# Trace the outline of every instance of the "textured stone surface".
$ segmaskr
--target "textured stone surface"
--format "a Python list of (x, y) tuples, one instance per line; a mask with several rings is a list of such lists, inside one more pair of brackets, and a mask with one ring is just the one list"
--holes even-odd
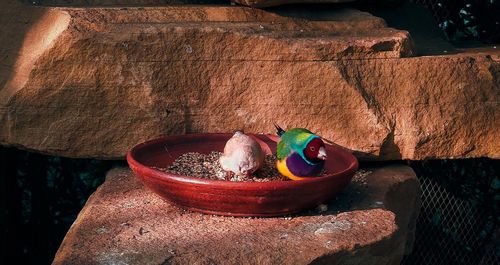
[(168, 5), (191, 4), (222, 4), (229, 5), (229, 0), (30, 0), (38, 5), (48, 6), (67, 7), (69, 6), (74, 7), (114, 7), (121, 6), (125, 7), (142, 6), (163, 6)]
[[(48, 6), (156, 6), (176, 4), (229, 4), (229, 0), (33, 0), (35, 3)], [(244, 5), (256, 7), (266, 7), (284, 4), (301, 3), (337, 3), (352, 2), (356, 0), (235, 0), (234, 2)]]
[(0, 40), (0, 56), (5, 59), (0, 67), (0, 143), (70, 157), (120, 158), (135, 144), (158, 136), (196, 132), (225, 132), (243, 129), (249, 132), (273, 132), (273, 121), (284, 127), (305, 127), (357, 152), (366, 159), (420, 159), (431, 158), (500, 157), (499, 127), (500, 63), (498, 53), (479, 53), (407, 58), (413, 51), (407, 32), (385, 28), (383, 20), (362, 12), (348, 9), (325, 9), (320, 12), (304, 11), (291, 8), (277, 9), (272, 12), (242, 7), (180, 7), (109, 9), (66, 9), (21, 7), (8, 1), (0, 3), (0, 28), (3, 36)]
[(310, 264), (399, 264), (403, 254), (411, 249), (416, 219), (419, 207), (419, 186), (412, 169), (402, 166), (389, 166), (360, 174), (340, 196), (329, 203), (328, 211), (318, 214), (318, 209), (290, 217), (268, 218), (237, 218), (205, 215), (182, 210), (165, 202), (142, 186), (128, 169), (116, 169), (108, 173), (107, 180), (91, 197), (66, 236), (54, 260), (54, 264)]

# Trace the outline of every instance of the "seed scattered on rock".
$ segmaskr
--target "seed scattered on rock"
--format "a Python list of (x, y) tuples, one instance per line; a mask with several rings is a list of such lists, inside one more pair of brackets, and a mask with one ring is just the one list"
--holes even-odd
[(373, 172), (371, 170), (359, 169), (353, 177), (352, 182), (357, 183), (364, 186), (367, 185), (367, 176)]

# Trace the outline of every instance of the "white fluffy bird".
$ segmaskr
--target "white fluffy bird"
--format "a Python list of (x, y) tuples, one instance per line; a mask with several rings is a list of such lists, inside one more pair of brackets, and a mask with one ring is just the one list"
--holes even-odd
[(240, 131), (237, 131), (227, 142), (224, 149), (224, 154), (220, 157), (219, 161), (223, 169), (227, 172), (229, 178), (233, 173), (240, 177), (248, 177), (262, 166), (264, 162), (265, 155), (260, 145), (256, 140)]

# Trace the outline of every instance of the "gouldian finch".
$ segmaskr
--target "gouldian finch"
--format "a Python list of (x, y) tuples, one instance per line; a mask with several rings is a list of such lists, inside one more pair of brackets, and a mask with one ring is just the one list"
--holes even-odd
[(248, 177), (262, 166), (264, 162), (265, 155), (259, 143), (251, 137), (238, 130), (227, 142), (224, 148), (224, 152), (219, 161), (222, 168), (228, 173), (226, 176), (230, 178), (233, 173), (240, 177)]
[(275, 124), (280, 139), (277, 146), (277, 161), (276, 165), (279, 172), (283, 175), (293, 180), (299, 180), (319, 175), (324, 167), (327, 156), (324, 142), (321, 138), (308, 130), (303, 128), (295, 128), (285, 131)]

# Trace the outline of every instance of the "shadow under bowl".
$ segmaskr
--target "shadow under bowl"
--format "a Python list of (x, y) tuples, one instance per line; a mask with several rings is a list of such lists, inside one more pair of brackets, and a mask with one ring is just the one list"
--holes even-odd
[[(238, 182), (204, 179), (165, 172), (154, 168), (166, 168), (179, 156), (188, 152), (195, 152), (207, 154), (213, 151), (223, 151), (225, 144), (232, 134), (214, 133), (207, 134), (191, 134), (165, 137), (152, 140), (136, 145), (127, 153), (127, 161), (130, 167), (141, 180), (145, 186), (166, 200), (182, 208), (209, 214), (232, 216), (256, 216), (260, 217), (284, 215), (297, 212), (311, 208), (330, 199), (345, 188), (351, 180), (358, 166), (358, 161), (353, 155), (339, 146), (325, 145), (328, 157), (325, 164), (327, 174), (323, 176), (294, 181), (244, 182)], [(277, 136), (259, 134), (254, 136), (267, 154), (275, 154)]]

